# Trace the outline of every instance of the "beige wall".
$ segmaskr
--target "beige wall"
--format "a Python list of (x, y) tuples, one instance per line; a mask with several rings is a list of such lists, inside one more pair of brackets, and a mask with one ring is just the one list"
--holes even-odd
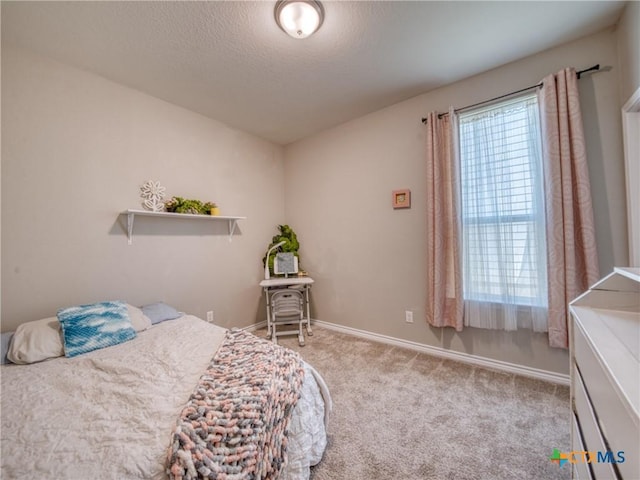
[[(283, 222), (283, 155), (282, 148), (173, 105), (80, 70), (4, 46), (2, 56), (2, 332), (14, 329), (19, 323), (53, 315), (59, 307), (108, 299), (123, 299), (135, 305), (161, 300), (204, 318), (206, 310), (213, 310), (217, 323), (226, 326), (246, 325), (265, 319), (257, 285), (262, 275), (261, 258), (277, 224)], [(148, 179), (160, 180), (170, 194), (219, 202), (223, 214), (249, 217), (238, 225), (241, 232), (229, 243), (226, 224), (190, 220), (144, 219), (136, 221), (133, 245), (128, 246), (125, 232), (126, 218), (117, 214), (128, 208), (139, 208), (139, 186)]]
[[(445, 111), (449, 105), (464, 106), (536, 83), (546, 75), (567, 66), (586, 68), (598, 63), (611, 69), (592, 75), (585, 75), (580, 83), (595, 210), (601, 267), (603, 274), (627, 261), (624, 185), (618, 93), (618, 71), (615, 34), (608, 30), (576, 42), (559, 47), (414, 98), (285, 147), (286, 220), (297, 231), (301, 244), (302, 265), (318, 280), (313, 289), (314, 317), (329, 322), (416, 342), (546, 370), (566, 373), (568, 369), (567, 351), (548, 348), (546, 335), (522, 331), (511, 333), (468, 328), (461, 333), (427, 327), (425, 319), (426, 222), (424, 216), (425, 205), (424, 128), (419, 119), (430, 111)], [(412, 209), (394, 211), (391, 207), (391, 190), (410, 187), (412, 194)], [(404, 310), (413, 310), (416, 321), (412, 324), (405, 323)]]
[[(261, 279), (260, 260), (277, 224), (285, 220), (295, 228), (301, 241), (302, 266), (318, 280), (312, 292), (315, 318), (380, 334), (533, 367), (567, 373), (567, 352), (548, 348), (545, 335), (522, 331), (515, 333), (468, 329), (461, 333), (429, 328), (424, 322), (425, 282), (424, 157), (424, 131), (419, 119), (428, 112), (477, 102), (539, 81), (545, 75), (571, 64), (581, 69), (597, 63), (610, 68), (580, 81), (602, 272), (626, 263), (626, 232), (619, 107), (617, 34), (607, 31), (414, 98), (288, 146), (284, 149), (183, 109), (77, 69), (2, 46), (2, 331), (10, 330), (22, 322), (54, 314), (57, 308), (77, 303), (120, 298), (137, 305), (161, 299), (200, 316), (213, 309), (218, 324), (243, 326), (265, 318), (256, 283)], [(138, 186), (148, 178), (162, 181), (169, 193), (217, 201), (225, 213), (248, 216), (240, 225), (241, 234), (228, 243), (226, 227), (197, 221), (142, 220), (137, 222), (133, 246), (127, 246), (122, 210), (139, 206)], [(636, 58), (637, 6), (628, 7), (618, 36), (628, 56)], [(391, 209), (391, 189), (411, 188), (414, 208), (397, 211)], [(414, 310), (415, 324), (404, 323), (404, 310)], [(636, 83), (637, 73), (624, 78), (626, 83)]]
[(620, 72), (620, 89), (621, 105), (623, 105), (640, 86), (640, 1), (631, 1), (627, 5), (619, 22), (617, 33), (618, 33), (618, 45)]

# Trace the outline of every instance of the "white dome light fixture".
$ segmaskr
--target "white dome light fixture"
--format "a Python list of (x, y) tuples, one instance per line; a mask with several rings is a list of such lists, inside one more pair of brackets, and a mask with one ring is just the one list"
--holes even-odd
[(323, 22), (324, 18), (324, 10), (321, 3), (315, 0), (278, 0), (276, 4), (274, 13), (276, 22), (280, 28), (292, 37), (300, 39), (308, 37), (319, 29)]

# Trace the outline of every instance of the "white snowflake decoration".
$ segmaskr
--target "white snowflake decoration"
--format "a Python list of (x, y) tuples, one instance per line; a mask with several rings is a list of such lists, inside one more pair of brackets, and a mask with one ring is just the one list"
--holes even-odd
[(165, 187), (161, 186), (158, 181), (149, 180), (140, 187), (141, 195), (143, 201), (142, 205), (147, 209), (156, 212), (164, 211), (164, 204), (163, 200), (165, 196)]

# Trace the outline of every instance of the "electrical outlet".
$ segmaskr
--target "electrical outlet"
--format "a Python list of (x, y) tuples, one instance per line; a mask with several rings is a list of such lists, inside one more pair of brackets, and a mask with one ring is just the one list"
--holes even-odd
[(408, 323), (412, 323), (414, 322), (413, 315), (413, 311), (408, 310), (406, 311), (405, 312), (405, 321)]
[(207, 311), (206, 316), (207, 318), (207, 322), (212, 323), (213, 323), (214, 319), (213, 315), (213, 311)]

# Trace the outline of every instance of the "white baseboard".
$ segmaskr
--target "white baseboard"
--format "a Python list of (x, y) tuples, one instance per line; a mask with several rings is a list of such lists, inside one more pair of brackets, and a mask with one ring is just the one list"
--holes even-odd
[[(570, 385), (570, 378), (568, 374), (563, 374), (524, 366), (502, 361), (455, 351), (401, 339), (335, 324), (319, 320), (312, 320), (312, 324), (318, 325), (328, 329), (382, 343), (414, 350), (431, 355), (441, 357), (482, 367), (511, 373), (568, 386)], [(261, 324), (266, 326), (266, 321)]]
[(242, 330), (250, 332), (253, 332), (267, 326), (267, 322), (266, 320), (246, 327), (243, 327)]
[[(312, 325), (318, 325), (324, 328), (382, 343), (409, 349), (423, 353), (486, 368), (507, 372), (567, 386), (570, 386), (570, 375), (538, 369), (502, 361), (441, 348), (375, 333), (344, 326), (320, 320), (311, 319)], [(243, 330), (252, 332), (267, 326), (266, 320), (243, 328)]]

